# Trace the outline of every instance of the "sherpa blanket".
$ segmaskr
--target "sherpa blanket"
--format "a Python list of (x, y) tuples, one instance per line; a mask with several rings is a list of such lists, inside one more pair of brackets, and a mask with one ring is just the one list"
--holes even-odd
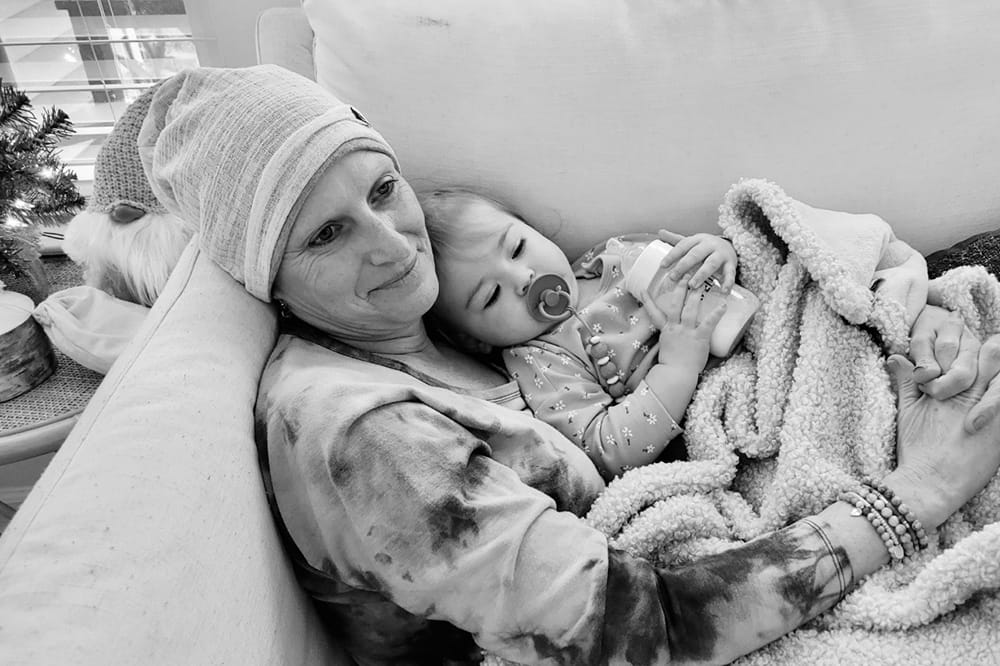
[[(762, 306), (746, 338), (746, 350), (705, 374), (685, 417), (689, 461), (654, 464), (633, 470), (612, 482), (585, 518), (609, 537), (609, 544), (667, 567), (737, 544), (823, 509), (854, 479), (883, 476), (895, 463), (895, 399), (884, 363), (887, 353), (906, 351), (910, 324), (925, 300), (959, 312), (981, 338), (1000, 331), (1000, 283), (982, 267), (958, 267), (928, 283), (923, 260), (878, 217), (821, 210), (791, 199), (779, 186), (764, 180), (743, 180), (732, 187), (720, 208), (720, 225), (740, 256), (741, 283), (760, 297)], [(1000, 595), (1000, 481), (996, 478), (938, 531), (930, 547), (909, 564), (886, 567), (866, 579), (834, 609), (795, 632), (739, 661), (746, 664), (801, 663), (869, 664), (1000, 663)]]

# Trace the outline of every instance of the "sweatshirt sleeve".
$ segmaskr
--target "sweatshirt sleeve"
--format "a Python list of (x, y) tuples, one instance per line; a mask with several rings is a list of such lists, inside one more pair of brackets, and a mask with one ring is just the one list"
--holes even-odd
[[(843, 588), (844, 564), (817, 532), (801, 523), (740, 547), (671, 571), (655, 569), (647, 562), (610, 549), (604, 536), (570, 513), (557, 511), (551, 498), (523, 483), (514, 471), (491, 458), (489, 441), (421, 403), (403, 402), (382, 406), (367, 412), (332, 438), (321, 418), (312, 423), (292, 406), (266, 425), (282, 440), (271, 456), (286, 455), (290, 465), (271, 465), (275, 490), (287, 499), (281, 507), (294, 537), (313, 564), (355, 588), (378, 593), (417, 617), (446, 621), (471, 633), (481, 648), (516, 662), (566, 665), (611, 664), (717, 663), (735, 658), (787, 632), (834, 603)], [(289, 488), (297, 488), (296, 500), (287, 500)]]
[(534, 344), (505, 349), (503, 357), (509, 372), (517, 381), (526, 402), (536, 417), (550, 424), (585, 451), (605, 479), (610, 479), (631, 468), (648, 464), (656, 460), (670, 441), (681, 432), (681, 428), (644, 381), (640, 381), (634, 390), (617, 402), (607, 392), (590, 367), (574, 355), (549, 344)]

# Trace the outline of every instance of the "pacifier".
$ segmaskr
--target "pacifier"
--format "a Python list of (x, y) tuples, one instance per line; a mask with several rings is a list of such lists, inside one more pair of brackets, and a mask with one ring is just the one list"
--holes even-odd
[(529, 312), (534, 319), (543, 322), (558, 322), (575, 315), (587, 332), (584, 340), (585, 350), (593, 359), (599, 369), (600, 379), (610, 396), (617, 401), (626, 393), (625, 379), (613, 360), (609, 347), (571, 305), (571, 298), (567, 282), (556, 274), (543, 274), (534, 279), (527, 292), (527, 300)]
[(536, 277), (527, 291), (527, 300), (529, 312), (534, 319), (543, 322), (557, 322), (568, 318), (572, 313), (570, 292), (567, 282), (556, 274), (543, 274)]

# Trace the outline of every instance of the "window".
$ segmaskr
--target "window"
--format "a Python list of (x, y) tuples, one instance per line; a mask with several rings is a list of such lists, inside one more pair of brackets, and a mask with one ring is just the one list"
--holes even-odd
[(0, 78), (28, 93), (36, 110), (54, 106), (65, 110), (75, 127), (75, 135), (59, 144), (63, 161), (78, 174), (80, 192), (88, 196), (92, 190), (93, 164), (103, 139), (128, 105), (155, 81), (199, 64), (199, 54), (215, 48), (211, 40), (194, 39), (184, 0), (4, 0), (0, 5)]

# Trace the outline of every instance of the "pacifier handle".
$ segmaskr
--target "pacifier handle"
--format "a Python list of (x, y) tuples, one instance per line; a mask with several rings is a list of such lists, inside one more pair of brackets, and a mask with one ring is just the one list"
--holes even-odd
[(537, 277), (530, 286), (527, 293), (527, 300), (529, 312), (534, 319), (543, 322), (556, 322), (564, 320), (571, 315), (569, 286), (565, 280), (556, 274), (544, 274)]

